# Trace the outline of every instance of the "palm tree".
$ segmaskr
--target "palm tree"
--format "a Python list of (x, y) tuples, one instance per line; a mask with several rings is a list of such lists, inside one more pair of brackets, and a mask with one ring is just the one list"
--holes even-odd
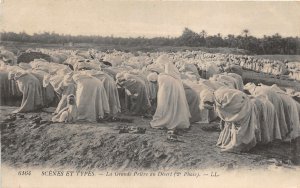
[(203, 29), (200, 33), (200, 36), (204, 38), (208, 37), (207, 36), (207, 32), (204, 30)]
[(247, 39), (249, 32), (249, 30), (248, 29), (244, 29), (242, 32), (242, 33)]

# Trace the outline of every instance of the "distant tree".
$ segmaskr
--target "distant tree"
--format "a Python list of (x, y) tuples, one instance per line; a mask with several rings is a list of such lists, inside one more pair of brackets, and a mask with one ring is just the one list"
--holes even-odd
[(248, 29), (244, 29), (242, 32), (242, 36), (243, 34), (245, 38), (246, 37), (247, 39), (249, 32), (249, 30)]
[(226, 43), (224, 39), (223, 39), (221, 34), (219, 32), (217, 35), (209, 36), (206, 38), (206, 43), (207, 47), (222, 47), (226, 46)]
[(111, 36), (98, 36), (94, 35), (90, 36), (82, 36), (84, 35), (73, 36), (69, 34), (58, 34), (54, 32), (44, 32), (34, 33), (33, 35), (29, 35), (24, 31), (19, 33), (9, 32), (0, 32), (1, 41), (15, 41), (20, 42), (43, 43), (70, 43), (68, 42), (77, 43), (91, 43), (96, 44), (126, 46), (135, 47), (156, 46), (184, 46), (197, 47), (201, 46), (210, 47), (227, 47), (244, 49), (256, 54), (300, 54), (300, 41), (299, 37), (282, 37), (279, 33), (269, 36), (265, 35), (261, 38), (257, 38), (248, 34), (250, 33), (248, 29), (244, 29), (241, 35), (236, 36), (230, 34), (224, 37), (219, 33), (216, 35), (208, 35), (206, 31), (202, 30), (199, 34), (186, 27), (181, 36), (175, 38), (167, 37), (162, 37), (148, 38), (142, 37), (130, 38), (126, 38)]
[(227, 37), (224, 38), (224, 42), (225, 42), (227, 47), (232, 47), (230, 48), (235, 47), (237, 46), (237, 42), (235, 36), (231, 34), (228, 34)]
[(206, 38), (207, 36), (207, 32), (204, 30), (203, 29), (200, 33), (200, 37)]
[(202, 40), (200, 36), (200, 35), (188, 28), (185, 28), (182, 34), (179, 38), (179, 43), (182, 45), (195, 47), (196, 46), (201, 46)]

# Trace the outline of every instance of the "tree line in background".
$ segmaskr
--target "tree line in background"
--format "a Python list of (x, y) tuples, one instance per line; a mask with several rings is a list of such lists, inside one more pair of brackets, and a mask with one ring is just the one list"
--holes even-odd
[(252, 37), (248, 29), (243, 30), (241, 34), (236, 36), (231, 34), (223, 36), (219, 33), (216, 35), (208, 35), (204, 29), (199, 33), (197, 33), (188, 28), (185, 28), (181, 36), (172, 38), (168, 37), (163, 37), (147, 38), (143, 37), (131, 38), (125, 38), (110, 36), (111, 37), (95, 36), (86, 36), (80, 35), (76, 36), (45, 32), (43, 33), (34, 33), (32, 36), (24, 32), (19, 33), (9, 32), (1, 32), (1, 41), (29, 42), (30, 43), (65, 44), (70, 43), (86, 43), (127, 46), (170, 46), (209, 47), (207, 48), (225, 47), (243, 49), (247, 50), (255, 54), (300, 54), (300, 39), (297, 37), (283, 37), (277, 33), (271, 36), (264, 36), (261, 38)]

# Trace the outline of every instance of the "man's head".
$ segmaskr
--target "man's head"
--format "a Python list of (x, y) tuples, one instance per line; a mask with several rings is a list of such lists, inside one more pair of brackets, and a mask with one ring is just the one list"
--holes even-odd
[(116, 74), (116, 83), (120, 86), (122, 87), (122, 82), (124, 82), (126, 80), (125, 75), (127, 73), (123, 72), (120, 72)]
[(68, 104), (70, 105), (74, 105), (75, 103), (75, 97), (72, 93), (71, 95), (68, 95), (67, 100)]
[(153, 72), (151, 73), (147, 76), (147, 80), (150, 82), (155, 83), (157, 83), (158, 75), (157, 73)]
[(210, 110), (214, 109), (214, 103), (215, 103), (214, 99), (214, 95), (213, 91), (208, 89), (205, 89), (201, 91), (200, 94), (199, 99), (200, 97), (200, 102), (199, 106), (201, 110), (206, 109)]

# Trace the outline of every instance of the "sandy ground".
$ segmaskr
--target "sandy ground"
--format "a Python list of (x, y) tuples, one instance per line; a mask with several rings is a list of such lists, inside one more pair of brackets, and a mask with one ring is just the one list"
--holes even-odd
[[(120, 170), (131, 169), (163, 170), (178, 169), (203, 169), (207, 168), (238, 169), (254, 169), (258, 168), (267, 169), (271, 166), (286, 166), (289, 168), (297, 168), (299, 167), (287, 164), (291, 156), (291, 148), (290, 144), (276, 143), (266, 146), (258, 146), (249, 152), (240, 154), (228, 153), (223, 153), (215, 146), (219, 133), (214, 131), (205, 131), (201, 128), (209, 124), (201, 123), (193, 124), (190, 130), (180, 136), (183, 142), (171, 142), (166, 139), (167, 135), (166, 131), (153, 129), (149, 125), (150, 119), (144, 119), (141, 117), (126, 117), (135, 119), (133, 123), (107, 123), (43, 124), (33, 127), (30, 118), (33, 115), (39, 115), (45, 120), (49, 120), (52, 114), (45, 112), (24, 114), (25, 118), (18, 118), (7, 127), (7, 124), (1, 124), (1, 159), (3, 164), (14, 167), (70, 167), (80, 169), (99, 169), (97, 170), (110, 169)], [(118, 125), (126, 125), (142, 127), (146, 128), (146, 134), (137, 134), (125, 133), (119, 134), (118, 130), (113, 129)], [(1, 106), (0, 109), (1, 120), (13, 111), (16, 107)]]

